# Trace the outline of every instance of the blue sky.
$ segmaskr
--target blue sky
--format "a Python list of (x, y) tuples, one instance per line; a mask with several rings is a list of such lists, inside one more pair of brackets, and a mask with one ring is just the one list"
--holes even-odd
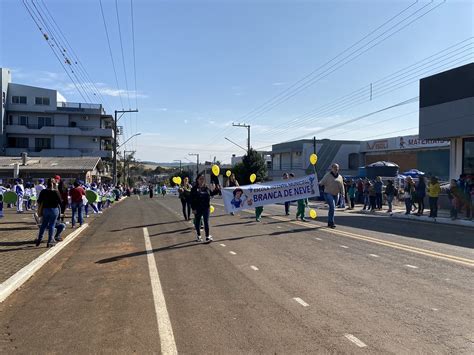
[[(232, 154), (242, 154), (242, 150), (229, 143), (224, 136), (246, 147), (246, 130), (232, 127), (232, 122), (249, 122), (252, 126), (252, 147), (259, 148), (305, 135), (312, 138), (313, 132), (416, 96), (418, 92), (417, 78), (473, 60), (474, 11), (471, 1), (448, 1), (368, 51), (329, 74), (289, 100), (261, 115), (247, 113), (288, 88), (295, 82), (337, 55), (415, 1), (266, 1), (198, 1), (153, 1), (133, 0), (135, 25), (137, 96), (139, 114), (125, 116), (122, 122), (126, 137), (140, 131), (142, 135), (128, 143), (126, 149), (137, 149), (137, 157), (143, 160), (166, 161), (189, 158), (188, 153), (200, 153), (203, 160), (215, 157), (222, 161), (229, 161)], [(40, 7), (45, 3), (64, 33), (98, 89), (105, 98), (107, 112), (123, 108), (117, 93), (121, 92), (125, 108), (135, 105), (134, 80), (130, 12), (130, 0), (118, 0), (129, 92), (127, 96), (114, 1), (102, 0), (110, 36), (119, 83), (117, 88), (110, 58), (98, 0), (69, 1), (33, 0)], [(0, 65), (12, 69), (14, 82), (57, 89), (71, 102), (83, 101), (75, 89), (20, 1), (0, 0), (1, 42)], [(369, 117), (356, 123), (316, 134), (317, 138), (344, 139), (361, 139), (417, 133), (417, 102)], [(369, 84), (469, 38), (464, 48), (452, 47), (458, 51), (429, 67), (423, 63), (411, 77), (412, 83), (392, 91), (383, 91), (374, 84), (371, 102)], [(436, 1), (419, 1), (402, 15), (367, 39), (362, 45), (417, 10), (419, 15), (441, 3)], [(339, 100), (325, 111), (317, 108), (361, 88), (365, 88), (358, 106), (344, 105)], [(312, 109), (321, 114), (301, 116)]]

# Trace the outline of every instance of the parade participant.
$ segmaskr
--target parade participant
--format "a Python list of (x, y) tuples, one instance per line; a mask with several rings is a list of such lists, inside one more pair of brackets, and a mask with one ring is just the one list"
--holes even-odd
[(150, 198), (153, 198), (154, 189), (152, 184), (150, 184), (149, 187), (149, 194)]
[(375, 183), (374, 181), (375, 197), (375, 201), (376, 209), (381, 210), (382, 208), (382, 197), (383, 189), (384, 185), (380, 176), (377, 176), (376, 179)]
[(161, 189), (162, 196), (165, 197), (165, 196), (167, 192), (167, 188), (165, 184), (164, 184)]
[[(231, 174), (228, 181), (227, 186), (228, 187), (238, 187), (240, 186), (236, 178), (234, 173), (231, 173)], [(234, 215), (234, 211), (230, 212), (231, 215)]]
[(3, 194), (8, 191), (7, 190), (6, 188), (2, 186), (3, 182), (4, 181), (0, 181), (0, 218), (4, 217), (3, 208)]
[(428, 192), (430, 210), (430, 214), (429, 217), (435, 218), (437, 217), (438, 209), (438, 201), (439, 195), (441, 191), (440, 185), (437, 178), (433, 176), (431, 178), (427, 188)]
[(325, 198), (329, 206), (328, 219), (328, 227), (335, 228), (336, 226), (334, 222), (335, 206), (336, 202), (338, 198), (339, 194), (344, 195), (344, 188), (343, 179), (339, 172), (339, 165), (335, 163), (331, 165), (331, 171), (325, 174), (325, 175), (319, 184), (324, 186)]
[(47, 183), (47, 188), (42, 191), (38, 199), (38, 204), (41, 204), (42, 208), (42, 220), (41, 225), (39, 231), (38, 237), (35, 242), (36, 246), (39, 246), (42, 240), (46, 228), (48, 228), (48, 240), (47, 247), (52, 247), (55, 245), (54, 238), (54, 230), (60, 211), (60, 207), (61, 199), (59, 193), (55, 187), (55, 179), (49, 179)]
[(25, 189), (23, 185), (23, 180), (19, 178), (16, 181), (15, 189), (14, 190), (17, 195), (17, 204), (16, 202), (17, 209), (17, 213), (23, 213), (23, 201)]
[(307, 198), (303, 199), (299, 199), (297, 202), (297, 210), (296, 219), (298, 220), (299, 216), (301, 219), (301, 221), (307, 221), (305, 218), (305, 209), (308, 205), (309, 202)]
[(182, 182), (180, 187), (178, 190), (179, 196), (182, 206), (183, 215), (186, 221), (191, 219), (191, 191), (192, 187), (189, 183), (189, 178), (185, 177)]
[(256, 221), (259, 222), (261, 221), (261, 217), (263, 213), (264, 207), (262, 206), (260, 206), (255, 208), (255, 213)]
[(39, 178), (38, 183), (35, 187), (36, 192), (36, 196), (38, 197), (40, 193), (43, 189), (45, 189), (44, 183), (44, 179), (40, 179)]
[(408, 176), (405, 181), (404, 195), (404, 199), (406, 208), (406, 212), (405, 215), (409, 215), (411, 212), (412, 205), (414, 192), (415, 192), (415, 187), (413, 179), (409, 176)]
[(387, 213), (391, 213), (392, 211), (393, 202), (394, 198), (396, 195), (396, 189), (393, 183), (393, 180), (388, 180), (387, 185), (385, 189), (385, 193), (387, 201), (388, 207)]
[(72, 216), (71, 225), (73, 229), (75, 227), (76, 219), (76, 213), (78, 217), (78, 222), (81, 227), (83, 223), (83, 217), (82, 213), (83, 209), (83, 198), (85, 195), (85, 190), (81, 187), (79, 182), (75, 181), (73, 185), (75, 187), (70, 190)]
[(422, 176), (420, 176), (418, 182), (415, 187), (416, 194), (416, 198), (418, 203), (418, 211), (415, 216), (419, 216), (423, 215), (424, 209), (424, 199), (426, 195), (426, 187), (425, 178)]
[(198, 242), (202, 241), (201, 237), (200, 228), (200, 224), (201, 218), (203, 219), (206, 238), (206, 241), (209, 242), (213, 240), (212, 236), (210, 234), (209, 222), (210, 206), (210, 198), (215, 195), (219, 193), (218, 189), (211, 190), (206, 184), (204, 175), (202, 173), (197, 176), (196, 184), (193, 187), (191, 191), (191, 204), (194, 216), (194, 222), (195, 228), (197, 233), (196, 240)]
[(69, 195), (68, 190), (63, 180), (60, 180), (58, 186), (58, 191), (60, 195), (61, 199), (60, 210), (60, 215), (59, 220), (63, 222), (64, 222), (65, 214), (67, 208)]
[[(290, 207), (291, 201), (288, 201), (284, 203), (285, 209), (285, 215), (288, 216), (290, 214), (289, 209), (290, 211)], [(282, 176), (283, 180), (285, 180), (289, 179), (289, 175), (286, 171)]]
[(32, 185), (31, 183), (27, 182), (24, 187), (24, 208), (27, 212), (28, 211), (32, 209), (32, 202), (31, 198), (34, 196), (35, 196), (36, 191)]

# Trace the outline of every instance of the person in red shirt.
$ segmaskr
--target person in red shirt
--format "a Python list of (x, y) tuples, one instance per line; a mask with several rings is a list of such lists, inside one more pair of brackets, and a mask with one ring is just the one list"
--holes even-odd
[(72, 219), (71, 224), (73, 229), (75, 227), (76, 217), (75, 219), (77, 213), (78, 216), (78, 222), (81, 227), (83, 223), (83, 217), (82, 213), (83, 209), (83, 196), (85, 196), (85, 191), (80, 185), (77, 181), (75, 182), (74, 183), (74, 188), (70, 190), (69, 194), (71, 198)]

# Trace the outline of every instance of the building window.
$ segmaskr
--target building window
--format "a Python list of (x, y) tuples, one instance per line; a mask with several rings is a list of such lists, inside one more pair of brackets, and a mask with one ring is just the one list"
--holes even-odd
[(465, 174), (470, 175), (474, 175), (474, 138), (465, 138), (467, 139), (463, 139), (463, 160), (462, 173)]
[(8, 117), (7, 125), (13, 125), (13, 117), (14, 116), (10, 115)]
[(35, 150), (36, 152), (40, 152), (43, 149), (51, 149), (51, 139), (49, 138), (35, 138)]
[(360, 165), (359, 160), (359, 154), (357, 153), (350, 153), (349, 156), (348, 166), (350, 170), (356, 170), (358, 169)]
[(36, 97), (35, 100), (35, 104), (38, 105), (50, 105), (50, 101), (49, 97)]
[(9, 137), (8, 139), (8, 143), (9, 147), (14, 148), (28, 148), (29, 146), (29, 142), (28, 138), (24, 137)]
[(27, 126), (28, 124), (28, 116), (19, 116), (19, 125)]
[(25, 96), (12, 96), (12, 103), (15, 104), (27, 104), (27, 97)]
[(38, 129), (42, 128), (44, 126), (53, 126), (52, 122), (52, 118), (50, 117), (38, 117)]

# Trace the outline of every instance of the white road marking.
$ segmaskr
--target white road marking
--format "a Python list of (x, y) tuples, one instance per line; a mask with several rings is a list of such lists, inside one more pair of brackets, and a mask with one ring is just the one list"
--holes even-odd
[(317, 237), (315, 239), (319, 241), (322, 241), (322, 239)]
[(160, 281), (159, 275), (149, 235), (148, 230), (145, 226), (143, 230), (148, 263), (155, 309), (156, 315), (157, 317), (158, 329), (161, 345), (161, 350), (162, 354), (178, 354), (174, 337), (173, 331)]
[(349, 340), (355, 344), (359, 347), (363, 348), (368, 346), (359, 339), (353, 335), (351, 334), (345, 334), (345, 337)]
[(431, 309), (434, 311), (438, 311), (440, 309), (434, 308)]
[(227, 246), (224, 244), (220, 244), (220, 246), (225, 247)]
[(255, 271), (259, 271), (259, 269), (255, 266), (251, 265), (253, 266), (249, 266)]
[(305, 301), (298, 297), (295, 297), (292, 299), (304, 307), (308, 307), (309, 305), (309, 304), (305, 302)]
[(138, 194), (137, 196), (138, 200), (140, 200), (140, 196)]
[(418, 269), (418, 267), (416, 266), (411, 265), (407, 264), (405, 266), (409, 268)]
[(275, 227), (278, 229), (282, 229), (282, 227), (280, 226)]
[(375, 254), (368, 254), (373, 257), (378, 258), (379, 256)]
[(344, 245), (340, 245), (341, 249), (342, 248), (348, 249), (349, 247)]
[(233, 251), (228, 252), (233, 255), (235, 255), (238, 254)]

